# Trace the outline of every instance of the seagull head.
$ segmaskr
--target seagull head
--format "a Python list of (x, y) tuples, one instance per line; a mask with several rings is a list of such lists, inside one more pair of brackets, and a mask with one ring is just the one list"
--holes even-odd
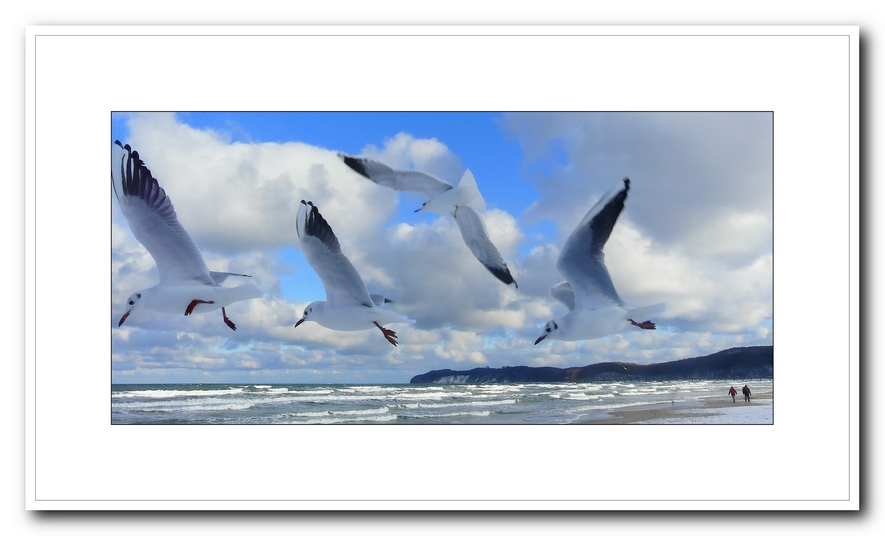
[(534, 344), (536, 345), (542, 341), (547, 338), (557, 338), (558, 334), (559, 326), (556, 321), (550, 320), (552, 321), (547, 322), (544, 329), (544, 333), (537, 339)]
[(142, 291), (131, 294), (127, 300), (126, 311), (120, 319), (118, 323), (118, 327), (122, 326), (122, 325), (135, 308), (143, 305), (142, 297), (144, 291)]
[(294, 327), (297, 328), (301, 324), (306, 321), (315, 321), (315, 317), (313, 318), (309, 315), (317, 315), (321, 313), (324, 307), (325, 302), (313, 302), (304, 309), (303, 316), (296, 323)]

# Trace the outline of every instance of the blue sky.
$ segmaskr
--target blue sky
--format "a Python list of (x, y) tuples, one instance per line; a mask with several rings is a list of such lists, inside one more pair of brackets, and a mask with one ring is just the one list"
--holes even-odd
[[(249, 272), (267, 295), (229, 308), (240, 329), (232, 333), (212, 313), (185, 318), (151, 313), (116, 327), (125, 297), (158, 281), (153, 261), (131, 234), (113, 199), (113, 381), (117, 383), (200, 381), (399, 383), (431, 369), (515, 365), (578, 366), (601, 361), (658, 362), (710, 353), (733, 346), (771, 343), (771, 115), (766, 113), (343, 113), (207, 113), (113, 114), (111, 135), (138, 150), (173, 202), (180, 219), (203, 252), (210, 269)], [(562, 279), (554, 267), (559, 247), (593, 202), (626, 175), (633, 180), (630, 198), (606, 248), (606, 260), (618, 291), (631, 306), (667, 302), (657, 331), (625, 333), (579, 343), (531, 344), (545, 322), (566, 312), (546, 294), (549, 286)], [(304, 195), (316, 202), (370, 289), (395, 297), (394, 309), (417, 322), (398, 331), (403, 344), (395, 349), (373, 332), (334, 333), (313, 323), (291, 328), (305, 303), (324, 298), (323, 287), (295, 244), (293, 208)], [(484, 220), (520, 286), (518, 290), (503, 286), (472, 259), (450, 218), (414, 211), (425, 198), (385, 189), (357, 176), (335, 158), (336, 151), (372, 157), (395, 167), (424, 169), (454, 184), (469, 167), (488, 205)]]

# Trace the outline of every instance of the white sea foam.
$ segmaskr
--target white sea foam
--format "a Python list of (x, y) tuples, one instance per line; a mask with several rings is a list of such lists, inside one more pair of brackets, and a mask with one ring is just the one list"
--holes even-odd
[(411, 403), (401, 404), (400, 406), (405, 408), (416, 409), (421, 408), (428, 409), (463, 406), (489, 406), (500, 405), (517, 404), (517, 399), (501, 399), (503, 400), (485, 401), (468, 401), (444, 403)]
[(122, 402), (116, 405), (119, 409), (146, 411), (175, 411), (182, 410), (191, 411), (197, 408), (220, 407), (226, 407), (234, 405), (243, 405), (244, 409), (255, 406), (253, 402), (245, 401), (240, 399), (200, 398), (187, 400), (180, 399)]
[(238, 394), (245, 392), (242, 388), (230, 388), (228, 389), (204, 390), (176, 390), (172, 389), (166, 390), (125, 391), (112, 393), (112, 398), (132, 398), (136, 397), (143, 398), (172, 398), (202, 396), (212, 396)]
[(368, 416), (362, 416), (359, 418), (336, 417), (320, 418), (313, 418), (305, 420), (286, 421), (290, 424), (333, 424), (348, 423), (371, 422), (387, 422), (397, 420), (397, 416), (392, 414), (386, 414), (388, 415)]
[(714, 408), (698, 408), (675, 410), (671, 417), (642, 421), (638, 424), (771, 424), (773, 416), (771, 400), (761, 400), (760, 402), (749, 404), (737, 404), (733, 406)]
[(636, 401), (634, 402), (623, 402), (608, 404), (604, 404), (581, 406), (572, 409), (569, 413), (605, 411), (618, 410), (632, 407), (645, 406), (651, 405), (648, 401)]
[(250, 403), (241, 403), (229, 402), (231, 403), (213, 404), (197, 404), (182, 406), (154, 407), (140, 408), (142, 412), (178, 412), (182, 410), (197, 412), (216, 411), (229, 411), (246, 410), (252, 408), (254, 405)]
[(429, 393), (418, 392), (414, 393), (402, 393), (397, 395), (396, 398), (409, 399), (418, 399), (441, 400), (447, 398), (457, 398), (470, 397), (470, 394), (466, 392), (431, 392)]
[(428, 418), (438, 419), (436, 418), (446, 418), (468, 416), (486, 417), (492, 414), (490, 411), (467, 411), (463, 412), (459, 412), (439, 414), (421, 415), (414, 415), (410, 417), (421, 419)]
[(314, 412), (307, 412), (289, 413), (288, 416), (299, 417), (314, 417), (337, 416), (351, 416), (374, 415), (389, 413), (389, 408), (385, 406), (386, 407), (360, 410), (333, 410)]
[(287, 390), (288, 393), (295, 396), (301, 396), (324, 395), (331, 394), (333, 391), (330, 389), (325, 389), (303, 390), (305, 391), (297, 390)]

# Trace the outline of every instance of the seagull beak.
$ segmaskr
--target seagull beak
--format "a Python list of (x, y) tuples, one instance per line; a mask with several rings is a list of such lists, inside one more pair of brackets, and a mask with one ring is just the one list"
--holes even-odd
[(122, 326), (122, 325), (130, 314), (131, 313), (131, 309), (125, 313), (120, 319), (118, 323), (118, 327)]
[(539, 337), (534, 343), (536, 345), (542, 341), (546, 338), (546, 335), (543, 335)]
[(298, 320), (294, 327), (296, 328), (301, 324), (304, 322), (306, 317), (302, 317), (302, 318)]

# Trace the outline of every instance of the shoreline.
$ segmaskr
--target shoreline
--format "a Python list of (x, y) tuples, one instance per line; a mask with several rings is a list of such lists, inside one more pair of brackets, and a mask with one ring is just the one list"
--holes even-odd
[(661, 403), (611, 410), (596, 418), (592, 417), (575, 422), (574, 424), (605, 424), (641, 424), (662, 419), (688, 421), (693, 418), (706, 418), (723, 413), (715, 411), (718, 409), (725, 410), (736, 408), (752, 406), (771, 406), (771, 401), (763, 404), (755, 403), (759, 400), (772, 401), (772, 394), (768, 392), (751, 396), (751, 402), (744, 402), (740, 393), (732, 403), (729, 396), (713, 396), (703, 397), (695, 402), (667, 403)]

